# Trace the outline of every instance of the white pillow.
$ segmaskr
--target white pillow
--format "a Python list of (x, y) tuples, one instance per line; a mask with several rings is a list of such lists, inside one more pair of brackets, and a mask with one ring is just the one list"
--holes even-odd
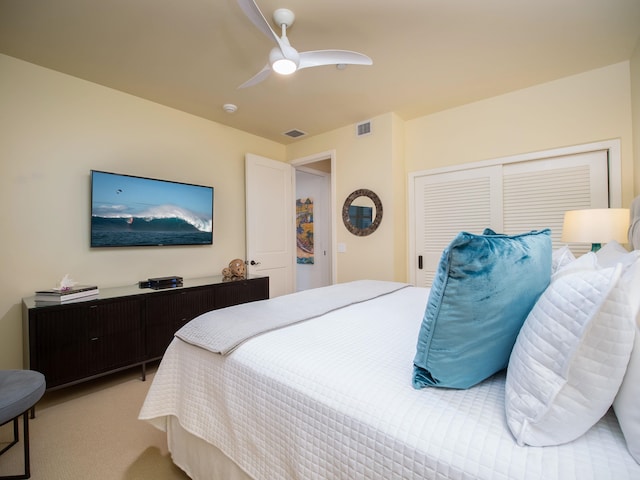
[[(629, 450), (636, 461), (640, 464), (640, 319), (636, 313), (635, 342), (626, 373), (619, 391), (614, 401), (613, 406)], [(627, 290), (632, 303), (632, 308), (637, 311), (640, 307), (640, 268), (637, 267), (640, 251), (629, 252), (613, 240), (596, 253), (600, 265), (606, 266), (619, 263), (623, 266), (622, 283)]]
[(637, 313), (640, 308), (640, 277), (640, 250), (628, 251), (617, 242), (613, 240), (603, 247), (595, 254), (597, 259), (597, 265), (604, 267), (610, 267), (619, 264), (622, 266), (622, 277), (621, 281), (623, 286), (628, 292), (630, 301), (632, 302), (632, 309)]
[(552, 274), (556, 273), (569, 264), (575, 260), (575, 257), (567, 245), (566, 245), (557, 249), (552, 252)]
[(604, 267), (613, 266), (617, 263), (623, 260), (630, 251), (627, 250), (615, 240), (612, 240), (603, 247), (596, 252), (596, 256), (600, 265)]
[[(552, 277), (552, 281), (565, 275), (580, 272), (586, 272), (600, 269), (598, 258), (595, 253), (589, 252), (565, 264), (562, 268), (555, 272)], [(611, 267), (615, 265), (607, 265)]]
[(614, 409), (627, 444), (628, 450), (636, 461), (640, 464), (640, 329), (636, 325), (635, 342), (626, 373), (619, 391), (613, 404)]
[(633, 346), (634, 328), (631, 305), (626, 291), (620, 283), (622, 267), (598, 268), (595, 254), (586, 254), (558, 272), (530, 313), (519, 334), (508, 365), (505, 395), (506, 413), (508, 424), (519, 445), (547, 446), (569, 442), (582, 435), (608, 411), (621, 384)]

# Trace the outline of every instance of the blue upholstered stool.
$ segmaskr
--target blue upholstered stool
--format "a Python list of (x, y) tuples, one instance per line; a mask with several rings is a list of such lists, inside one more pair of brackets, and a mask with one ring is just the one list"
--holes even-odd
[(18, 428), (19, 417), (23, 415), (24, 449), (24, 461), (25, 473), (21, 475), (3, 476), (2, 479), (30, 479), (29, 437), (28, 424), (29, 412), (43, 395), (46, 385), (45, 378), (41, 373), (29, 370), (0, 370), (0, 426), (13, 420), (14, 438), (13, 442), (0, 451), (0, 456), (19, 441)]

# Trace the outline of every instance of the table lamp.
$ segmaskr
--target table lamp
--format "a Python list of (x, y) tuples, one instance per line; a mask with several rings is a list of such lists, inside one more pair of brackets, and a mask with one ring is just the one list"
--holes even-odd
[(595, 252), (600, 249), (602, 244), (614, 240), (621, 244), (627, 243), (627, 234), (629, 226), (629, 209), (619, 208), (603, 208), (599, 209), (593, 209), (573, 210), (565, 212), (561, 241), (569, 243), (592, 243), (591, 251)]

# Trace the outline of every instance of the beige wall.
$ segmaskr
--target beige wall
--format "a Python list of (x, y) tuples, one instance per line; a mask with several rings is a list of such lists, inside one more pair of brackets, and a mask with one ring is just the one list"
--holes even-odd
[[(397, 146), (403, 136), (401, 123), (396, 115), (389, 113), (371, 119), (372, 134), (356, 138), (356, 128), (352, 125), (296, 142), (287, 148), (287, 159), (291, 161), (325, 151), (336, 150), (336, 170), (334, 174), (336, 189), (337, 242), (346, 245), (346, 252), (337, 254), (337, 281), (343, 282), (364, 278), (405, 281), (407, 272), (404, 266), (405, 250), (404, 188), (405, 174), (401, 148)], [(370, 236), (360, 237), (351, 234), (342, 224), (341, 211), (345, 198), (355, 190), (363, 188), (370, 189), (379, 196), (383, 205), (383, 219), (377, 231)]]
[[(628, 203), (640, 190), (640, 47), (632, 60), (405, 122), (392, 112), (372, 118), (372, 135), (357, 138), (354, 124), (296, 142), (287, 147), (135, 97), (0, 55), (0, 187), (2, 235), (0, 253), (4, 273), (0, 293), (0, 368), (22, 367), (20, 298), (39, 288), (53, 285), (67, 272), (80, 282), (94, 282), (102, 286), (132, 284), (146, 277), (177, 274), (192, 277), (218, 273), (231, 258), (244, 256), (244, 153), (249, 152), (285, 162), (332, 150), (336, 152), (336, 186), (337, 242), (347, 245), (347, 252), (338, 254), (338, 282), (367, 278), (405, 281), (407, 277), (407, 174), (415, 171), (609, 139), (621, 139), (624, 203)], [(216, 186), (214, 247), (91, 250), (88, 246), (89, 198), (89, 169), (98, 169)], [(343, 200), (357, 188), (368, 188), (379, 194), (384, 206), (384, 217), (379, 230), (372, 237), (354, 237), (343, 227), (340, 216)]]
[(393, 187), (394, 193), (392, 206), (394, 214), (394, 241), (393, 245), (394, 265), (394, 274), (393, 279), (399, 281), (406, 281), (408, 278), (407, 223), (408, 219), (407, 196), (406, 188), (407, 182), (407, 172), (405, 166), (405, 155), (404, 151), (405, 139), (405, 122), (398, 115), (393, 115), (391, 120), (392, 122), (392, 155), (391, 160), (393, 167)]
[[(633, 197), (633, 139), (631, 101), (630, 61), (614, 65), (404, 122), (394, 114), (385, 114), (373, 119), (372, 135), (356, 139), (353, 125), (296, 142), (287, 148), (288, 161), (333, 149), (337, 151), (337, 191), (338, 241), (347, 244), (347, 253), (338, 253), (338, 281), (346, 281), (358, 278), (381, 278), (402, 281), (407, 280), (407, 213), (407, 175), (411, 172), (611, 139), (621, 139), (623, 186), (623, 204), (628, 204)], [(380, 230), (370, 237), (359, 238), (352, 235), (341, 225), (340, 212), (344, 198), (356, 188), (369, 188), (379, 193), (385, 207), (385, 215)]]
[[(35, 289), (53, 287), (66, 272), (77, 281), (107, 286), (130, 284), (149, 277), (171, 275), (193, 277), (217, 274), (234, 257), (244, 257), (244, 154), (248, 151), (283, 161), (286, 148), (282, 145), (147, 101), (5, 56), (0, 55), (0, 191), (2, 235), (0, 241), (2, 276), (0, 291), (0, 368), (18, 368), (22, 366), (21, 297), (32, 295)], [(215, 186), (214, 246), (111, 249), (89, 249), (89, 172), (91, 168)]]
[(630, 86), (630, 62), (617, 64), (445, 111), (406, 122), (405, 160), (408, 172), (416, 171), (568, 146), (620, 138), (623, 176), (623, 204), (628, 205), (633, 197), (633, 151)]

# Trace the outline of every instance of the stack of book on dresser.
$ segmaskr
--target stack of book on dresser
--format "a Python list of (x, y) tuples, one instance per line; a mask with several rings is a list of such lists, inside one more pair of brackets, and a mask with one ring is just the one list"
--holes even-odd
[(99, 291), (97, 286), (93, 285), (75, 285), (71, 287), (62, 289), (58, 288), (35, 291), (35, 301), (37, 305), (52, 305), (69, 303), (79, 301), (84, 301), (97, 298)]

